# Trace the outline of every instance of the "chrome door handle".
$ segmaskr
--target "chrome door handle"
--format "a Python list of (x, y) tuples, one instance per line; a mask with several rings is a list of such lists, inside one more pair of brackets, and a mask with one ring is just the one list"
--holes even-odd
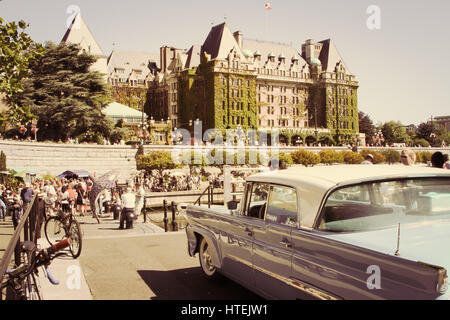
[(288, 241), (284, 240), (279, 243), (287, 248), (292, 248), (292, 243), (291, 243)]

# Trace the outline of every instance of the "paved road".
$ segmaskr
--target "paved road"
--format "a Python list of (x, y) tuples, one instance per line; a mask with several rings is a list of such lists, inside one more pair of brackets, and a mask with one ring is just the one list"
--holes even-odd
[[(105, 300), (147, 300), (151, 299), (170, 300), (256, 300), (260, 298), (239, 285), (225, 278), (215, 281), (210, 281), (204, 277), (199, 266), (198, 258), (190, 258), (187, 252), (187, 242), (185, 232), (165, 233), (163, 229), (151, 223), (137, 222), (133, 230), (118, 230), (119, 223), (110, 218), (101, 218), (101, 225), (91, 217), (76, 217), (80, 222), (83, 235), (83, 246), (81, 255), (76, 261), (69, 255), (54, 260), (50, 267), (54, 277), (60, 281), (60, 285), (56, 286), (51, 285), (45, 277), (44, 272), (40, 272), (40, 281), (44, 299), (57, 300), (84, 300), (88, 299)], [(13, 232), (11, 222), (0, 223), (1, 245), (1, 250), (5, 249)], [(69, 284), (74, 284), (72, 276), (75, 269), (81, 270), (81, 287), (73, 289)], [(49, 245), (43, 237), (39, 242), (42, 248)], [(162, 217), (153, 217), (158, 221)]]
[(84, 233), (83, 251), (79, 259), (86, 280), (94, 299), (102, 300), (106, 299), (117, 300), (146, 300), (151, 299), (174, 300), (238, 300), (242, 299), (255, 300), (260, 298), (239, 285), (225, 278), (215, 281), (210, 281), (204, 277), (199, 266), (198, 258), (191, 258), (187, 253), (187, 244), (185, 232), (167, 233), (151, 224), (138, 223), (133, 230), (117, 230), (118, 223), (110, 219), (103, 219), (101, 225), (95, 224), (91, 218), (85, 218), (81, 226)]

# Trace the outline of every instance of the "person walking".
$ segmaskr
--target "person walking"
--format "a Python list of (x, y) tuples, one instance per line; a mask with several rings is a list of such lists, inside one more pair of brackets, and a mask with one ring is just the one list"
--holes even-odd
[(85, 191), (83, 188), (81, 183), (80, 182), (77, 186), (76, 190), (77, 196), (76, 200), (77, 208), (77, 212), (81, 213), (80, 214), (80, 216), (84, 216), (86, 212), (84, 211), (85, 207)]

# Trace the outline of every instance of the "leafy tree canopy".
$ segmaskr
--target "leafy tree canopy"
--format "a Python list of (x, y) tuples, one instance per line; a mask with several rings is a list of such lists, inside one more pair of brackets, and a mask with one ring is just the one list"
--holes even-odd
[(381, 129), (387, 144), (390, 145), (394, 143), (410, 143), (411, 139), (410, 137), (407, 133), (405, 126), (404, 126), (399, 122), (390, 121), (383, 124), (383, 125)]
[(46, 51), (42, 57), (30, 64), (31, 72), (30, 77), (24, 81), (24, 90), (17, 99), (18, 104), (24, 107), (29, 107), (38, 118), (39, 139), (64, 140), (70, 137), (77, 137), (87, 132), (109, 137), (113, 125), (101, 111), (111, 100), (110, 91), (100, 72), (90, 71), (90, 67), (95, 63), (96, 57), (81, 51), (79, 45), (62, 43), (58, 45), (48, 42), (45, 46)]
[(41, 45), (35, 43), (24, 30), (29, 26), (23, 21), (6, 23), (0, 17), (0, 93), (3, 93), (10, 108), (8, 114), (2, 120), (9, 120), (10, 123), (17, 124), (24, 124), (33, 118), (30, 108), (25, 106), (19, 106), (16, 102), (16, 98), (23, 90), (22, 80), (28, 76), (29, 72), (29, 65), (41, 57), (43, 50)]

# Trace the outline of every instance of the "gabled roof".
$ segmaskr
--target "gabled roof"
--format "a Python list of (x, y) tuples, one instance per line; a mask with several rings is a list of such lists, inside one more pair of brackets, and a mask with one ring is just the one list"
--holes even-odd
[(211, 59), (216, 59), (223, 60), (227, 59), (230, 52), (235, 48), (237, 53), (241, 59), (245, 59), (245, 57), (241, 50), (232, 33), (225, 22), (221, 24), (213, 27), (207, 37), (202, 47), (202, 55), (204, 51), (211, 56)]
[(200, 60), (201, 56), (202, 48), (200, 45), (193, 45), (187, 53), (187, 60), (185, 66), (185, 68), (190, 69), (199, 65), (200, 65), (201, 59)]
[(326, 40), (318, 42), (323, 44), (323, 46), (320, 54), (319, 59), (322, 65), (322, 71), (327, 72), (335, 72), (336, 67), (340, 62), (344, 67), (347, 74), (352, 74), (348, 69), (343, 60), (337, 49), (331, 39)]
[(82, 17), (80, 13), (78, 13), (73, 20), (70, 26), (66, 32), (61, 42), (67, 42), (77, 44), (79, 44), (82, 49), (86, 50), (86, 52), (92, 54), (90, 55), (105, 57), (105, 55), (96, 41)]

